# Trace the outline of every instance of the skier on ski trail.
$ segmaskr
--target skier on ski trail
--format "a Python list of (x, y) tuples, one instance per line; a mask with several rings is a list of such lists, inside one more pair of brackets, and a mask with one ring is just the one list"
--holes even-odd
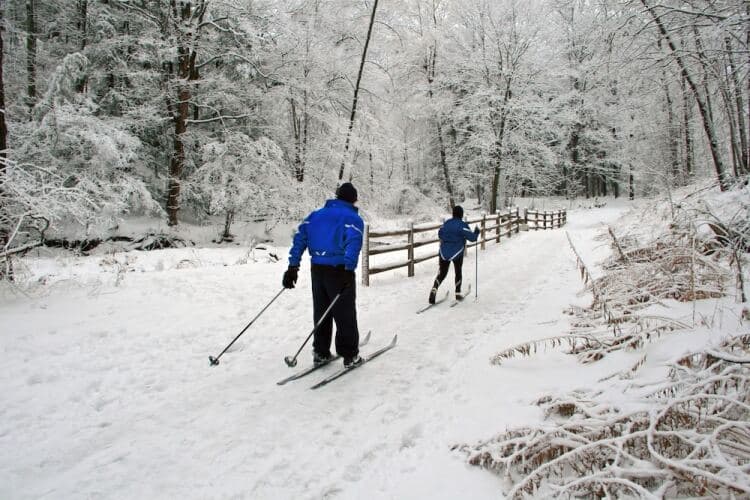
[(285, 288), (294, 288), (297, 281), (301, 258), (306, 248), (311, 256), (311, 275), (314, 317), (316, 325), (338, 293), (342, 294), (333, 307), (331, 313), (314, 333), (313, 348), (313, 362), (317, 365), (331, 360), (332, 320), (336, 323), (335, 347), (338, 354), (343, 358), (345, 367), (353, 367), (364, 362), (359, 355), (359, 336), (356, 314), (356, 279), (355, 272), (363, 240), (364, 223), (355, 206), (357, 199), (357, 191), (351, 183), (343, 183), (336, 191), (336, 199), (328, 199), (323, 207), (310, 213), (297, 228), (289, 254), (289, 266), (283, 276), (282, 283)]
[(439, 260), (439, 271), (429, 295), (429, 303), (434, 305), (438, 288), (447, 275), (451, 261), (454, 265), (455, 283), (455, 295), (457, 300), (464, 299), (461, 293), (462, 275), (462, 267), (466, 240), (476, 241), (480, 231), (477, 227), (472, 231), (467, 223), (462, 220), (464, 213), (462, 206), (457, 205), (453, 208), (452, 217), (443, 224), (438, 233), (440, 241)]

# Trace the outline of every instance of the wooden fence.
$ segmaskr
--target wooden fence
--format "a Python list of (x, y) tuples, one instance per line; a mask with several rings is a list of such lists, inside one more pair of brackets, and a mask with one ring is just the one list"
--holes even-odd
[(529, 229), (537, 230), (538, 229), (552, 229), (561, 227), (567, 223), (567, 215), (566, 210), (546, 211), (531, 210), (525, 209), (524, 212), (524, 217)]
[[(364, 286), (369, 286), (371, 275), (405, 267), (407, 268), (409, 277), (413, 277), (416, 264), (438, 257), (438, 249), (420, 256), (415, 256), (415, 249), (438, 243), (437, 230), (442, 226), (443, 222), (414, 227), (413, 223), (406, 229), (387, 231), (373, 231), (368, 224), (365, 228), (362, 256), (362, 282)], [(528, 229), (549, 229), (558, 228), (566, 223), (566, 210), (549, 211), (525, 210), (519, 214), (519, 207), (514, 207), (489, 215), (485, 215), (465, 220), (469, 224), (479, 224), (480, 234), (476, 242), (469, 242), (465, 245), (469, 248), (479, 245), (484, 251), (486, 243), (493, 241), (499, 243), (503, 237), (511, 237), (514, 233), (518, 233), (523, 224)], [(406, 259), (376, 266), (371, 263), (371, 256), (406, 251)]]

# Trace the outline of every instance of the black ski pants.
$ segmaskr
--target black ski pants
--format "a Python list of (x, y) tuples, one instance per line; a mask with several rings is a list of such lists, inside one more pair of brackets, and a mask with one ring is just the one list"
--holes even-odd
[[(356, 314), (356, 279), (352, 279), (353, 272), (348, 273), (342, 268), (331, 266), (312, 264), (311, 271), (314, 317), (315, 325), (319, 321), (337, 294), (341, 291), (341, 295), (326, 318), (321, 324), (314, 335), (313, 346), (314, 351), (320, 354), (330, 354), (333, 322), (335, 321), (336, 327), (335, 347), (338, 354), (345, 358), (352, 358), (359, 354), (358, 344), (359, 336)], [(348, 277), (352, 281), (350, 285), (345, 287)]]
[(439, 257), (439, 272), (432, 287), (437, 289), (446, 277), (448, 273), (451, 261), (454, 263), (455, 285), (455, 292), (458, 293), (461, 291), (462, 274), (462, 267), (464, 254), (463, 253), (455, 258), (452, 261), (445, 260)]

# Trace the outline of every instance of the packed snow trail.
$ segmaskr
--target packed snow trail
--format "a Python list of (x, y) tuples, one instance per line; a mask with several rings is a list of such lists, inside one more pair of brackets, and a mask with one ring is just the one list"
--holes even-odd
[[(0, 341), (5, 366), (0, 375), (0, 498), (197, 498), (408, 499), (498, 498), (501, 494), (499, 478), (465, 464), (465, 456), (450, 451), (453, 444), (472, 443), (513, 427), (542, 419), (533, 401), (545, 391), (569, 390), (596, 379), (606, 368), (596, 365), (581, 366), (560, 352), (541, 353), (529, 360), (512, 360), (500, 367), (489, 365), (491, 355), (525, 340), (561, 334), (569, 327), (563, 310), (573, 302), (586, 303), (590, 298), (576, 295), (583, 288), (565, 234), (566, 229), (590, 268), (609, 252), (605, 244), (592, 239), (605, 222), (613, 221), (623, 208), (572, 211), (565, 229), (522, 233), (479, 252), (478, 302), (472, 293), (459, 308), (441, 305), (419, 316), (437, 269), (434, 260), (418, 265), (414, 279), (396, 271), (374, 277), (372, 287), (357, 287), (360, 331), (372, 330), (372, 340), (362, 351), (363, 356), (386, 344), (398, 333), (398, 347), (369, 364), (317, 391), (308, 388), (340, 367), (337, 363), (279, 388), (275, 382), (291, 374), (282, 358), (295, 352), (313, 324), (308, 261), (306, 256), (296, 288), (283, 294), (222, 358), (219, 366), (210, 367), (206, 357), (220, 351), (277, 292), (286, 263), (257, 262), (243, 265), (213, 266), (168, 269), (126, 273), (117, 286), (104, 278), (98, 287), (61, 282), (40, 298), (7, 297), (0, 306), (3, 329)], [(465, 281), (474, 282), (475, 251), (471, 248), (464, 264)], [(140, 261), (170, 255), (168, 250), (137, 255)], [(312, 362), (307, 346), (299, 358), (298, 370)], [(452, 269), (439, 294), (452, 287)]]

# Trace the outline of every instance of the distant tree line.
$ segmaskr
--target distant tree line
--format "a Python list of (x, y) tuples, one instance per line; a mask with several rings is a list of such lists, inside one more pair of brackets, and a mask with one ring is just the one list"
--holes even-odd
[(7, 0), (0, 5), (0, 235), (3, 255), (38, 241), (45, 230), (72, 221), (86, 227), (127, 214), (150, 213), (171, 225), (221, 216), (227, 235), (235, 218), (263, 212), (292, 217), (319, 202), (341, 180), (354, 180), (374, 211), (400, 189), (447, 207), (472, 196), (492, 212), (518, 196), (590, 197), (652, 194), (711, 175), (723, 190), (750, 173), (750, 110), (749, 85), (750, 5), (745, 1), (615, 0), (410, 0), (378, 6), (377, 1), (317, 0)]

